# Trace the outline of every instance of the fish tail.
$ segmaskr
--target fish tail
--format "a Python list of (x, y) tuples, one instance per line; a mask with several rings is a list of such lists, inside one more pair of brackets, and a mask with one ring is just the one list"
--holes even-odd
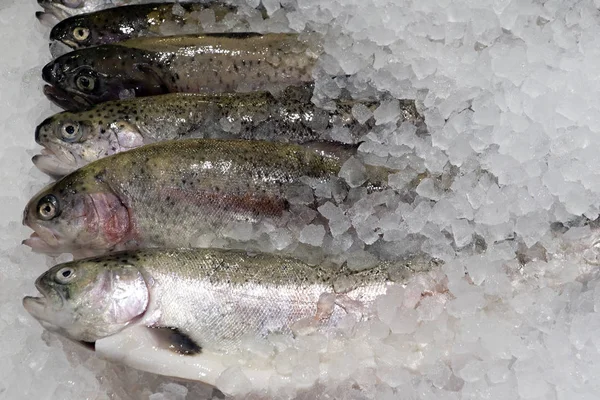
[(366, 173), (367, 181), (367, 188), (371, 191), (379, 191), (384, 190), (390, 188), (388, 183), (388, 179), (389, 175), (397, 172), (399, 172), (390, 168), (381, 166), (376, 166), (365, 164)]
[(382, 280), (403, 284), (416, 274), (424, 273), (435, 270), (445, 264), (442, 260), (423, 254), (410, 254), (400, 259), (394, 260), (373, 260), (371, 264), (367, 263), (364, 267), (358, 270), (349, 268), (346, 262), (339, 268), (339, 273), (346, 278), (339, 282), (334, 283), (335, 293), (343, 293), (353, 289), (361, 285), (364, 281), (369, 279)]
[(351, 157), (357, 155), (360, 143), (354, 144), (347, 144), (325, 141), (311, 141), (303, 144), (305, 147), (328, 156), (337, 158), (342, 165), (345, 162)]
[[(390, 189), (399, 189), (389, 185), (389, 176), (396, 173), (401, 172), (398, 170), (382, 166), (376, 166), (365, 164), (367, 181), (367, 187), (370, 193)], [(414, 191), (417, 187), (424, 179), (433, 177), (428, 171), (419, 174), (406, 184), (402, 190)]]

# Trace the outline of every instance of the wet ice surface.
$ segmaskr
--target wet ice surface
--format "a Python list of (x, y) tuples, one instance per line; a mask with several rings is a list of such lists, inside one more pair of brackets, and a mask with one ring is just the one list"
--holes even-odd
[[(315, 100), (324, 106), (344, 88), (359, 96), (387, 91), (396, 98), (417, 100), (430, 132), (418, 135), (410, 124), (398, 124), (398, 103), (390, 99), (372, 114), (377, 123), (360, 148), (367, 163), (397, 170), (388, 181), (399, 192), (417, 181), (415, 193), (402, 197), (391, 191), (367, 195), (361, 188), (353, 188), (339, 207), (333, 201), (306, 215), (303, 226), (266, 230), (259, 235), (242, 227), (232, 235), (252, 238), (257, 247), (297, 254), (316, 252), (317, 247), (358, 269), (376, 258), (392, 259), (422, 252), (446, 261), (439, 271), (395, 288), (374, 305), (378, 318), (368, 323), (343, 322), (333, 336), (312, 335), (289, 342), (271, 338), (272, 353), (252, 342), (240, 357), (250, 362), (272, 364), (279, 375), (257, 394), (247, 397), (378, 399), (591, 399), (600, 397), (599, 373), (600, 281), (596, 276), (595, 232), (588, 227), (573, 228), (564, 235), (550, 232), (551, 223), (577, 221), (580, 215), (595, 220), (600, 208), (596, 149), (600, 141), (600, 111), (598, 65), (600, 21), (596, 2), (516, 1), (471, 2), (438, 0), (414, 2), (362, 1), (302, 1), (265, 2), (271, 20), (251, 19), (250, 26), (259, 31), (310, 30), (324, 34), (325, 55), (320, 59)], [(35, 2), (10, 0), (0, 5), (2, 67), (0, 73), (0, 122), (3, 134), (0, 162), (3, 186), (2, 199), (0, 285), (0, 399), (210, 399), (213, 391), (199, 384), (183, 384), (102, 361), (74, 345), (47, 333), (20, 307), (23, 295), (35, 293), (32, 281), (53, 261), (19, 245), (30, 232), (20, 224), (24, 202), (48, 181), (29, 161), (35, 150), (33, 127), (56, 110), (41, 95), (40, 67), (49, 60), (46, 31), (34, 20)], [(220, 384), (237, 392), (247, 389), (247, 382), (234, 367), (221, 377)], [(361, 180), (362, 164), (350, 163), (342, 172), (351, 184)], [(371, 118), (366, 109), (352, 110), (356, 118)], [(320, 191), (335, 200), (336, 191), (324, 186)], [(352, 77), (330, 79), (331, 75)]]

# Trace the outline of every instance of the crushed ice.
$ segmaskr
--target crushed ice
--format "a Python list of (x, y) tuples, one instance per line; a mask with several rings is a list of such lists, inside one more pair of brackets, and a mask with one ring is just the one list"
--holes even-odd
[[(356, 105), (351, 112), (361, 122), (374, 117), (376, 125), (361, 145), (361, 158), (347, 161), (340, 175), (353, 189), (343, 194), (333, 184), (316, 188), (328, 200), (318, 211), (326, 225), (308, 207), (297, 225), (264, 228), (256, 233), (244, 226), (231, 232), (231, 238), (256, 238), (257, 247), (302, 255), (320, 248), (356, 270), (380, 258), (390, 259), (423, 252), (447, 262), (439, 270), (394, 289), (376, 303), (377, 318), (370, 322), (343, 321), (334, 337), (311, 335), (292, 341), (270, 337), (275, 352), (258, 352), (278, 371), (269, 388), (279, 399), (294, 397), (299, 386), (301, 398), (394, 399), (398, 398), (589, 399), (600, 397), (596, 378), (600, 369), (600, 280), (596, 272), (599, 258), (594, 228), (581, 227), (582, 216), (593, 221), (600, 214), (600, 159), (596, 154), (600, 144), (599, 15), (595, 1), (466, 1), (428, 0), (419, 2), (286, 0), (262, 2), (271, 18), (263, 21), (251, 1), (243, 10), (247, 24), (234, 15), (217, 24), (208, 11), (197, 16), (206, 30), (217, 29), (269, 31), (315, 31), (323, 34), (325, 54), (320, 60), (315, 100), (324, 105), (344, 88), (357, 97), (379, 93), (387, 98), (374, 112)], [(182, 399), (212, 398), (212, 390), (199, 384), (181, 384), (95, 359), (73, 344), (46, 333), (21, 309), (21, 297), (33, 291), (33, 280), (54, 261), (31, 253), (19, 243), (29, 233), (20, 223), (22, 209), (28, 198), (48, 180), (31, 165), (34, 125), (56, 111), (41, 95), (40, 67), (49, 60), (46, 29), (37, 24), (35, 2), (9, 0), (0, 7), (2, 70), (0, 74), (0, 122), (4, 136), (0, 164), (3, 184), (0, 340), (0, 393), (7, 399), (56, 398)], [(358, 187), (366, 176), (363, 162), (392, 169), (388, 184), (398, 192), (367, 193)], [(424, 116), (427, 132), (401, 120), (398, 99), (413, 99)], [(242, 393), (249, 383), (234, 365), (219, 379), (223, 386)], [(334, 131), (331, 136), (344, 139), (348, 133)], [(215, 244), (213, 238), (202, 238), (203, 245)], [(319, 377), (327, 378), (311, 388)]]

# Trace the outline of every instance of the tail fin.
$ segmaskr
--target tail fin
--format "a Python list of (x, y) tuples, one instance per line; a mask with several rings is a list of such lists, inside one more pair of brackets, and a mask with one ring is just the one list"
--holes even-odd
[[(367, 181), (366, 184), (370, 193), (390, 189), (392, 188), (389, 184), (389, 180), (388, 179), (390, 175), (401, 171), (383, 166), (376, 166), (365, 164)], [(414, 191), (419, 184), (426, 178), (432, 177), (428, 171), (421, 173), (416, 176), (409, 182), (406, 185), (402, 190)], [(397, 190), (399, 188), (393, 188), (393, 189)]]
[(326, 157), (334, 157), (338, 159), (340, 163), (340, 165), (347, 161), (351, 157), (357, 154), (360, 143), (356, 144), (346, 144), (334, 142), (326, 141), (313, 141), (302, 144), (302, 146), (317, 152), (321, 154)]
[(339, 271), (340, 278), (334, 282), (334, 289), (336, 293), (344, 293), (354, 289), (369, 281), (379, 281), (383, 280), (400, 284), (404, 283), (413, 276), (420, 273), (431, 271), (443, 265), (443, 261), (426, 255), (408, 255), (402, 259), (393, 261), (382, 261), (373, 266), (358, 271), (348, 268), (347, 263), (343, 263)]

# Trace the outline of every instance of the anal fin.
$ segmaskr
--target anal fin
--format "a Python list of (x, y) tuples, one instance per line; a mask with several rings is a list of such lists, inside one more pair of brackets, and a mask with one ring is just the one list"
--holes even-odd
[(188, 335), (177, 328), (173, 327), (149, 327), (160, 346), (175, 353), (185, 355), (194, 355), (202, 353), (202, 347), (198, 344)]
[(349, 314), (355, 315), (358, 319), (362, 319), (366, 312), (364, 303), (358, 300), (353, 299), (344, 294), (342, 294), (337, 296), (336, 300), (336, 304)]
[(310, 334), (316, 331), (322, 323), (326, 322), (330, 318), (333, 313), (336, 302), (336, 295), (332, 293), (322, 293), (316, 305), (316, 311), (314, 316), (295, 321), (290, 327), (295, 336), (302, 336)]

